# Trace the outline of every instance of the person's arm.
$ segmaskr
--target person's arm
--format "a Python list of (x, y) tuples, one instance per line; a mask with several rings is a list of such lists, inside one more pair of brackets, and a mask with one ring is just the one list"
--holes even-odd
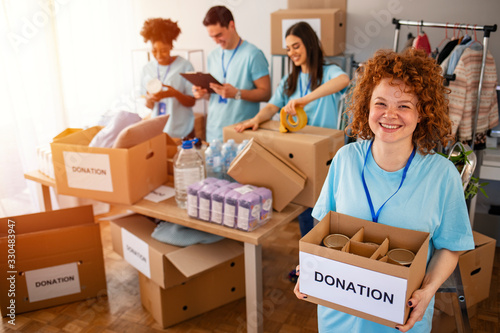
[(300, 106), (302, 107), (313, 101), (323, 97), (329, 95), (336, 93), (348, 86), (350, 79), (346, 74), (342, 74), (326, 82), (308, 94), (300, 98), (296, 99), (290, 100), (284, 108), (286, 112), (290, 114), (295, 115), (295, 107)]
[(431, 259), (420, 289), (414, 291), (408, 302), (408, 306), (412, 308), (410, 315), (405, 325), (397, 325), (396, 328), (402, 332), (406, 332), (412, 328), (416, 322), (422, 320), (425, 312), (432, 298), (441, 286), (452, 273), (457, 265), (459, 256), (463, 252), (456, 251), (452, 251), (445, 249), (439, 249), (441, 250), (436, 250)]
[(207, 89), (203, 89), (202, 87), (198, 86), (193, 86), (192, 89), (193, 95), (195, 99), (205, 98), (203, 99), (208, 100), (209, 100), (210, 96)]
[(245, 129), (250, 128), (253, 130), (257, 130), (260, 124), (261, 123), (271, 119), (274, 114), (280, 110), (280, 108), (272, 104), (268, 104), (259, 111), (257, 115), (252, 118), (245, 121), (235, 126), (235, 131), (240, 132), (244, 131)]
[[(269, 75), (266, 75), (254, 81), (253, 82), (256, 88), (252, 89), (241, 89), (241, 99), (252, 102), (267, 102), (271, 95), (270, 83), (270, 79)], [(212, 88), (216, 93), (224, 98), (235, 98), (235, 97), (239, 89), (235, 87), (228, 83), (221, 85), (210, 83), (210, 88)]]
[(161, 99), (165, 98), (169, 98), (173, 97), (177, 99), (182, 105), (186, 107), (193, 107), (196, 101), (195, 97), (184, 94), (174, 88), (170, 86), (165, 86), (169, 88), (168, 89), (168, 90), (157, 93), (161, 95)]

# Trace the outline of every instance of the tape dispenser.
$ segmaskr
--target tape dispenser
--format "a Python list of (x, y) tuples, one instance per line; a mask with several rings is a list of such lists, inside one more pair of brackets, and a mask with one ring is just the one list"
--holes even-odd
[[(296, 116), (292, 116), (284, 111), (284, 108), (281, 109), (280, 114), (280, 124), (279, 131), (283, 133), (290, 132), (294, 132), (299, 130), (303, 128), (307, 125), (307, 115), (303, 108), (299, 106), (295, 107)], [(293, 118), (296, 117), (297, 121)]]

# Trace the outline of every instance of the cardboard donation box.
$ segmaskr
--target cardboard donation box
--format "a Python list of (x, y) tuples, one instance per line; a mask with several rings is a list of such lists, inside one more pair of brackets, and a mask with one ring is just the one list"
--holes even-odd
[[(313, 207), (320, 193), (328, 172), (331, 160), (339, 149), (344, 143), (344, 135), (343, 131), (312, 126), (307, 126), (296, 132), (283, 133), (279, 132), (279, 121), (268, 121), (260, 125), (259, 129), (255, 131), (247, 130), (239, 133), (234, 130), (234, 125), (228, 126), (223, 129), (223, 136), (224, 140), (233, 139), (237, 142), (241, 142), (245, 139), (256, 138), (261, 145), (289, 164), (302, 172), (307, 177), (304, 188), (291, 202), (308, 207)], [(253, 170), (254, 173), (265, 173), (268, 171), (262, 167), (257, 170)]]
[(324, 8), (322, 9), (285, 9), (276, 11), (271, 14), (271, 53), (277, 55), (287, 55), (286, 50), (285, 35), (288, 28), (292, 25), (298, 22), (303, 21), (307, 22), (315, 31), (319, 38), (326, 56), (333, 56), (344, 52), (345, 48), (346, 27), (345, 20), (346, 16), (345, 11), (339, 8)]
[[(308, 296), (307, 301), (325, 306), (363, 318), (391, 327), (405, 323), (409, 314), (408, 300), (414, 291), (419, 288), (425, 274), (428, 246), (430, 237), (429, 233), (398, 228), (372, 222), (333, 212), (329, 212), (299, 243), (300, 277), (300, 291)], [(406, 266), (391, 261), (389, 250), (402, 249), (413, 252), (415, 256), (412, 262)], [(342, 234), (349, 239), (341, 249), (335, 249), (323, 246), (323, 239), (330, 234)]]
[(272, 192), (273, 198), (273, 208), (279, 212), (283, 209), (303, 190), (307, 176), (300, 171), (288, 162), (275, 153), (260, 144), (256, 138), (252, 138), (249, 142), (233, 161), (227, 172), (233, 178), (241, 184), (250, 184), (256, 186), (269, 188)]
[(0, 260), (0, 268), (1, 272), (0, 289), (1, 294), (0, 301), (2, 316), (8, 316), (44, 308), (106, 295), (106, 280), (104, 266), (103, 253), (99, 225), (95, 223), (91, 205), (80, 207), (0, 219), (0, 248), (3, 254)]
[[(459, 258), (459, 265), (466, 304), (468, 308), (488, 298), (489, 296), (494, 260), (496, 240), (475, 231), (473, 231), (475, 245), (475, 249), (463, 253)], [(452, 303), (454, 295), (447, 293), (436, 293), (435, 307), (440, 310), (451, 316), (454, 314)], [(445, 281), (444, 287), (450, 281)]]
[(167, 179), (166, 134), (162, 134), (127, 149), (98, 148), (88, 146), (92, 139), (102, 128), (97, 126), (71, 134), (53, 141), (51, 145), (55, 174), (56, 187), (58, 194), (63, 194), (121, 204), (133, 204), (164, 183)]
[(226, 239), (210, 244), (197, 244), (182, 248), (161, 242), (150, 236), (157, 224), (143, 216), (137, 214), (110, 222), (113, 249), (139, 271), (139, 277), (142, 303), (160, 325), (167, 327), (245, 296), (244, 279), (243, 248), (240, 243), (232, 240)]

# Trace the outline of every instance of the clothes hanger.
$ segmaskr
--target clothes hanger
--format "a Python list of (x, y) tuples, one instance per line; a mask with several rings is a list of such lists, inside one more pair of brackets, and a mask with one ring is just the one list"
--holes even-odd
[(450, 37), (449, 39), (447, 29), (448, 23), (447, 21), (445, 28), (445, 36), (441, 42), (439, 44), (437, 48), (438, 50), (444, 42), (448, 40), (450, 40)]
[(477, 30), (475, 29), (477, 25), (478, 24), (474, 25), (474, 39), (470, 45), (468, 46), (469, 48), (477, 43), (478, 44), (482, 47), (483, 46), (481, 42), (479, 40), (478, 42), (477, 35)]

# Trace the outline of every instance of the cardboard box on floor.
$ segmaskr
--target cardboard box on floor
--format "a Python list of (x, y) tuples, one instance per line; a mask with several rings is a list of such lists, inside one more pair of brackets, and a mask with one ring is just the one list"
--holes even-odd
[[(493, 269), (494, 258), (496, 246), (496, 240), (473, 230), (475, 249), (463, 253), (459, 258), (459, 265), (466, 304), (468, 308), (489, 297), (490, 288)], [(454, 315), (452, 303), (454, 296), (448, 293), (436, 293), (435, 307), (451, 316)]]
[(346, 18), (346, 11), (339, 8), (324, 8), (320, 9), (283, 9), (271, 13), (271, 53), (275, 55), (286, 55), (285, 35), (288, 28), (297, 22), (304, 21), (308, 23), (314, 29), (320, 40), (326, 56), (334, 56), (343, 53), (345, 50), (346, 26), (345, 20)]
[(108, 202), (122, 204), (133, 204), (164, 183), (167, 179), (166, 141), (164, 133), (128, 149), (120, 149), (88, 147), (93, 137), (100, 131), (102, 127), (97, 126), (85, 130), (76, 132), (53, 141), (51, 147), (55, 173), (56, 188), (58, 193)]
[(3, 254), (0, 259), (0, 294), (1, 316), (8, 316), (63, 304), (106, 295), (106, 281), (102, 247), (99, 224), (95, 223), (91, 205), (80, 207), (0, 219), (0, 248)]
[(136, 214), (130, 216), (111, 221), (110, 225), (113, 249), (128, 262), (144, 275), (152, 280), (162, 288), (167, 289), (185, 282), (196, 276), (216, 267), (221, 264), (237, 257), (243, 253), (243, 247), (241, 243), (229, 239), (225, 239), (211, 244), (196, 244), (184, 248), (161, 242), (151, 237), (151, 235), (157, 225), (149, 219), (141, 215)]
[[(414, 291), (419, 288), (425, 274), (429, 237), (429, 233), (397, 228), (352, 217), (334, 212), (329, 212), (310, 232), (299, 241), (300, 279), (300, 291), (308, 296), (307, 301), (325, 306), (392, 327), (406, 322), (409, 314), (408, 300)], [(388, 263), (386, 255), (387, 251), (395, 248), (404, 248), (416, 254), (410, 267)], [(326, 235), (338, 233), (348, 236), (350, 240), (341, 251), (322, 246), (322, 241)], [(380, 245), (376, 247), (364, 242), (372, 242)]]
[(227, 172), (230, 176), (240, 183), (269, 188), (272, 192), (273, 202), (273, 208), (277, 211), (281, 211), (303, 190), (307, 176), (277, 154), (260, 144), (257, 138), (252, 138), (249, 142), (233, 161)]
[[(279, 121), (269, 121), (261, 124), (258, 130), (254, 131), (250, 130), (246, 130), (240, 133), (236, 132), (233, 125), (228, 126), (223, 129), (223, 136), (224, 140), (233, 139), (237, 142), (241, 142), (245, 139), (257, 138), (260, 144), (275, 153), (290, 164), (305, 174), (307, 178), (304, 188), (291, 202), (308, 207), (313, 207), (320, 193), (328, 172), (331, 160), (339, 149), (344, 145), (344, 135), (343, 131), (312, 126), (307, 126), (297, 132), (279, 133)], [(259, 169), (259, 172), (265, 172), (265, 170)]]
[(205, 272), (179, 285), (164, 289), (141, 273), (139, 273), (139, 280), (141, 299), (143, 305), (152, 315), (155, 320), (164, 328), (168, 327), (241, 298), (245, 296), (244, 257), (242, 253), (238, 257), (231, 259), (220, 264), (213, 269)]

